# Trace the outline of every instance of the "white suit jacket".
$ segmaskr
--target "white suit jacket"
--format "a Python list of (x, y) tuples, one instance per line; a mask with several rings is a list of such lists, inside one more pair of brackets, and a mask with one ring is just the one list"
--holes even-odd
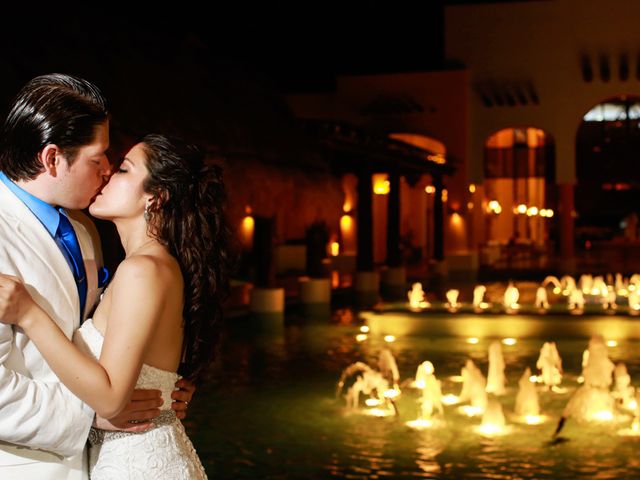
[[(80, 480), (88, 477), (85, 447), (94, 412), (67, 389), (52, 371), (33, 343), (16, 327), (0, 324), (0, 479)], [(0, 181), (0, 272), (20, 277), (34, 298), (49, 314), (69, 338), (80, 324), (79, 298), (75, 281), (69, 265), (52, 237), (36, 217), (4, 184)], [(76, 231), (85, 262), (88, 285), (86, 314), (95, 305), (97, 294), (97, 269), (92, 242), (86, 230), (79, 222), (71, 220)]]

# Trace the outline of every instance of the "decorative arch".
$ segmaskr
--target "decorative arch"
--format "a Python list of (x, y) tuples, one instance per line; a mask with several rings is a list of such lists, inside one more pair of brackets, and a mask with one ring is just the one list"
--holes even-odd
[(541, 128), (530, 126), (511, 126), (496, 130), (485, 138), (484, 149), (484, 173), (485, 213), (487, 217), (486, 236), (487, 243), (498, 244), (522, 244), (534, 246), (551, 246), (555, 236), (554, 218), (556, 214), (555, 163), (555, 146), (553, 136)]
[(435, 154), (445, 156), (446, 154), (446, 146), (440, 141), (435, 138), (426, 135), (414, 133), (392, 133), (388, 135), (390, 138), (404, 142), (408, 144), (428, 150)]

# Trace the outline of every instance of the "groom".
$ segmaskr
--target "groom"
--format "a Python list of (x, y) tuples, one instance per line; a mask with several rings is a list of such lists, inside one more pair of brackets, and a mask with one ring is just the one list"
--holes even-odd
[[(22, 88), (12, 105), (0, 135), (0, 271), (18, 277), (33, 288), (29, 291), (69, 338), (92, 310), (106, 278), (98, 268), (97, 253), (85, 226), (69, 216), (64, 209), (77, 210), (86, 208), (108, 179), (111, 169), (106, 154), (109, 144), (109, 118), (104, 97), (97, 88), (85, 80), (62, 74), (51, 74), (34, 78)], [(158, 414), (161, 402), (159, 390), (136, 390), (128, 407), (117, 418), (109, 420), (96, 418), (93, 411), (67, 390), (51, 370), (36, 348), (20, 330), (0, 323), (0, 479), (80, 480), (89, 477), (84, 450), (91, 423), (103, 428), (141, 431), (148, 427), (148, 421)], [(193, 393), (192, 385), (179, 384), (172, 407), (183, 417), (185, 408)]]

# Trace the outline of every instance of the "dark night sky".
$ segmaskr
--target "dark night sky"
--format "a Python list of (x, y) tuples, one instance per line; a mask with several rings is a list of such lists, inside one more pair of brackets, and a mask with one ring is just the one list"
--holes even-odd
[[(501, 1), (471, 0), (428, 0), (377, 5), (359, 0), (310, 2), (274, 0), (270, 2), (209, 2), (205, 5), (187, 0), (163, 4), (156, 2), (145, 7), (131, 1), (126, 7), (102, 2), (99, 9), (91, 3), (42, 6), (24, 2), (24, 6), (16, 5), (17, 11), (0, 19), (0, 60), (15, 70), (18, 84), (45, 70), (62, 68), (93, 71), (103, 62), (103, 56), (116, 56), (123, 52), (128, 60), (160, 64), (172, 56), (184, 56), (185, 48), (199, 51), (193, 61), (206, 70), (228, 64), (239, 65), (270, 78), (278, 90), (293, 91), (331, 88), (336, 73), (352, 74), (419, 71), (441, 68), (444, 62), (443, 25), (444, 4), (493, 3), (499, 8)], [(121, 68), (119, 62), (110, 62), (111, 68)]]
[(331, 87), (335, 74), (425, 70), (440, 67), (442, 58), (442, 1), (427, 0), (418, 7), (396, 3), (393, 8), (373, 7), (363, 2), (270, 2), (266, 4), (239, 2), (202, 5), (188, 2), (171, 2), (171, 7), (161, 7), (159, 2), (152, 8), (121, 9), (105, 4), (102, 11), (88, 11), (86, 5), (72, 14), (53, 7), (39, 8), (35, 16), (31, 4), (15, 15), (5, 15), (0, 21), (0, 60), (17, 70), (20, 81), (55, 65), (73, 68), (100, 62), (100, 56), (126, 49), (128, 57), (140, 56), (143, 61), (162, 62), (162, 56), (182, 55), (184, 51), (176, 50), (176, 45), (186, 43), (199, 51), (199, 58), (218, 65), (227, 64), (243, 65), (272, 79), (278, 89), (290, 91)]

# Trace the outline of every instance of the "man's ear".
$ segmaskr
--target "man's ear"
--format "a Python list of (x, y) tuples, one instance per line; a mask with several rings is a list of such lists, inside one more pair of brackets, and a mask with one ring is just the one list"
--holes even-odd
[(61, 152), (59, 148), (54, 144), (48, 144), (39, 152), (38, 157), (44, 171), (53, 177), (57, 176), (57, 172), (59, 171), (61, 159)]

